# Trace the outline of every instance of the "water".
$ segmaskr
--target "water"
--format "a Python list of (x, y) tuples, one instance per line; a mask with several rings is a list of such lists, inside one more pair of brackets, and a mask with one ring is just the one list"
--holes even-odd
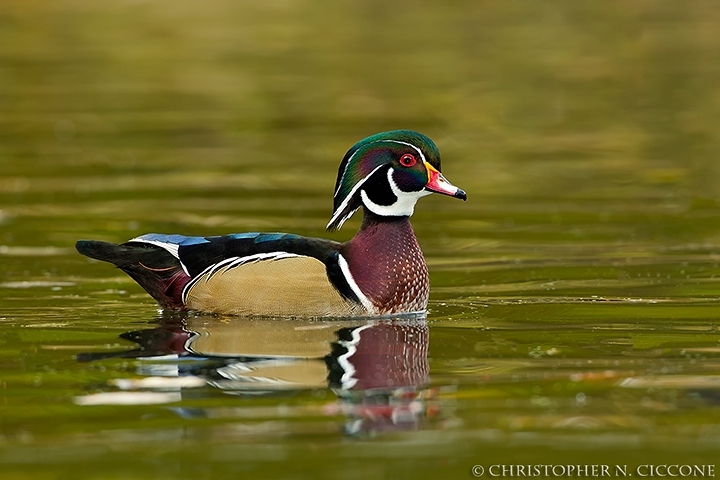
[[(188, 476), (203, 478), (470, 478), (472, 466), (513, 465), (602, 464), (640, 477), (646, 464), (715, 465), (720, 447), (720, 335), (717, 317), (720, 286), (720, 188), (717, 178), (720, 11), (714, 3), (454, 2), (447, 3), (282, 1), (257, 3), (105, 2), (96, 5), (64, 0), (51, 5), (7, 1), (0, 9), (0, 454), (4, 479), (149, 479)], [(447, 179), (469, 192), (466, 204), (437, 196), (421, 200), (412, 221), (430, 267), (432, 288), (428, 317), (377, 322), (244, 319), (162, 314), (144, 292), (119, 271), (75, 254), (72, 244), (81, 237), (119, 242), (148, 231), (205, 235), (247, 231), (282, 231), (347, 240), (360, 225), (354, 218), (338, 233), (325, 233), (337, 165), (348, 147), (365, 135), (393, 128), (416, 128), (437, 141)]]

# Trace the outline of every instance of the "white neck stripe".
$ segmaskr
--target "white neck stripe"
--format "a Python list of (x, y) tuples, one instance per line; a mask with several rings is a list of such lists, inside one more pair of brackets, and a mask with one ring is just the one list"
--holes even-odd
[(359, 300), (363, 307), (370, 313), (377, 313), (377, 310), (371, 301), (360, 289), (350, 271), (348, 263), (342, 255), (338, 255), (338, 263), (345, 278), (350, 288)]

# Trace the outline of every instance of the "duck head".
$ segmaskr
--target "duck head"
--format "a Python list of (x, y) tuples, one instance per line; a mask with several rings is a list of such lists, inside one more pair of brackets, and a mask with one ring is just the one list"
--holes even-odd
[(438, 193), (466, 200), (466, 193), (446, 180), (441, 172), (440, 153), (431, 139), (420, 133), (408, 130), (396, 130), (373, 135), (362, 140), (353, 146), (345, 155), (339, 168), (334, 197), (334, 212), (326, 229), (335, 231), (362, 206), (377, 215), (387, 217), (412, 215), (415, 204), (419, 198), (434, 193)]

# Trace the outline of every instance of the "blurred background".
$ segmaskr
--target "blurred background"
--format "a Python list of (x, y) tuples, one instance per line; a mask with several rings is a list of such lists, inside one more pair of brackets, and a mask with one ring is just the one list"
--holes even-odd
[[(144, 228), (163, 228), (162, 221), (192, 223), (186, 211), (199, 208), (194, 197), (230, 191), (244, 201), (231, 207), (211, 206), (194, 221), (223, 230), (286, 226), (284, 221), (243, 219), (243, 213), (271, 202), (303, 220), (285, 228), (324, 227), (311, 205), (300, 201), (297, 194), (324, 195), (323, 220), (330, 214), (330, 194), (340, 158), (355, 141), (378, 131), (406, 127), (427, 133), (441, 147), (446, 175), (469, 192), (471, 201), (461, 216), (476, 222), (483, 207), (510, 197), (528, 202), (558, 202), (558, 210), (576, 210), (576, 201), (594, 199), (593, 211), (604, 219), (638, 209), (643, 203), (645, 230), (632, 223), (618, 236), (663, 234), (646, 216), (697, 207), (714, 209), (718, 190), (719, 48), (720, 9), (711, 0), (680, 4), (676, 2), (436, 2), (316, 1), (214, 2), (115, 1), (92, 4), (63, 0), (51, 4), (9, 0), (0, 11), (0, 168), (4, 222), (3, 243), (13, 243), (12, 219), (34, 215), (39, 222), (24, 231), (24, 243), (68, 245), (95, 225), (68, 225), (68, 210), (56, 222), (39, 221), (48, 210), (83, 202), (82, 215), (113, 212), (101, 230), (120, 240), (137, 223)], [(689, 239), (708, 224), (683, 227)]]
[[(490, 457), (513, 463), (582, 460), (592, 463), (651, 461), (712, 462), (717, 456), (720, 413), (718, 409), (720, 250), (720, 7), (716, 1), (485, 1), (271, 0), (261, 1), (113, 0), (100, 2), (3, 0), (0, 10), (0, 381), (0, 460), (12, 478), (163, 478), (164, 474), (191, 472), (198, 476), (247, 472), (290, 478), (307, 468), (328, 479), (349, 464), (363, 477), (470, 475), (470, 468)], [(346, 442), (337, 411), (322, 406), (333, 394), (325, 387), (299, 388), (290, 395), (229, 396), (208, 388), (183, 399), (180, 405), (214, 412), (208, 421), (172, 413), (164, 406), (83, 406), (77, 396), (111, 391), (117, 377), (146, 377), (147, 372), (125, 358), (78, 364), (75, 355), (86, 350), (127, 350), (137, 331), (164, 323), (151, 299), (118, 270), (81, 258), (72, 247), (79, 237), (119, 242), (149, 232), (213, 235), (246, 231), (286, 231), (347, 241), (360, 225), (355, 217), (339, 233), (326, 233), (338, 164), (350, 145), (371, 134), (403, 127), (430, 135), (440, 149), (446, 178), (469, 193), (466, 204), (437, 196), (420, 201), (412, 221), (432, 272), (428, 349), (418, 355), (439, 398), (439, 420), (373, 441)], [(64, 458), (83, 458), (86, 466), (76, 470)], [(172, 462), (178, 450), (189, 455), (181, 467)], [(299, 470), (268, 466), (281, 459)]]

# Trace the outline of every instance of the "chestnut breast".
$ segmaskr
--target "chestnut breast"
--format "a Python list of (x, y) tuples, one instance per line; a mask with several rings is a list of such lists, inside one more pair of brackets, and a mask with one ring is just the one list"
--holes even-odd
[(341, 253), (346, 258), (351, 273), (360, 290), (372, 301), (380, 314), (386, 314), (402, 312), (416, 312), (426, 310), (429, 294), (429, 280), (427, 266), (411, 225), (407, 217), (392, 221), (370, 222), (365, 224), (354, 238), (343, 246)]

